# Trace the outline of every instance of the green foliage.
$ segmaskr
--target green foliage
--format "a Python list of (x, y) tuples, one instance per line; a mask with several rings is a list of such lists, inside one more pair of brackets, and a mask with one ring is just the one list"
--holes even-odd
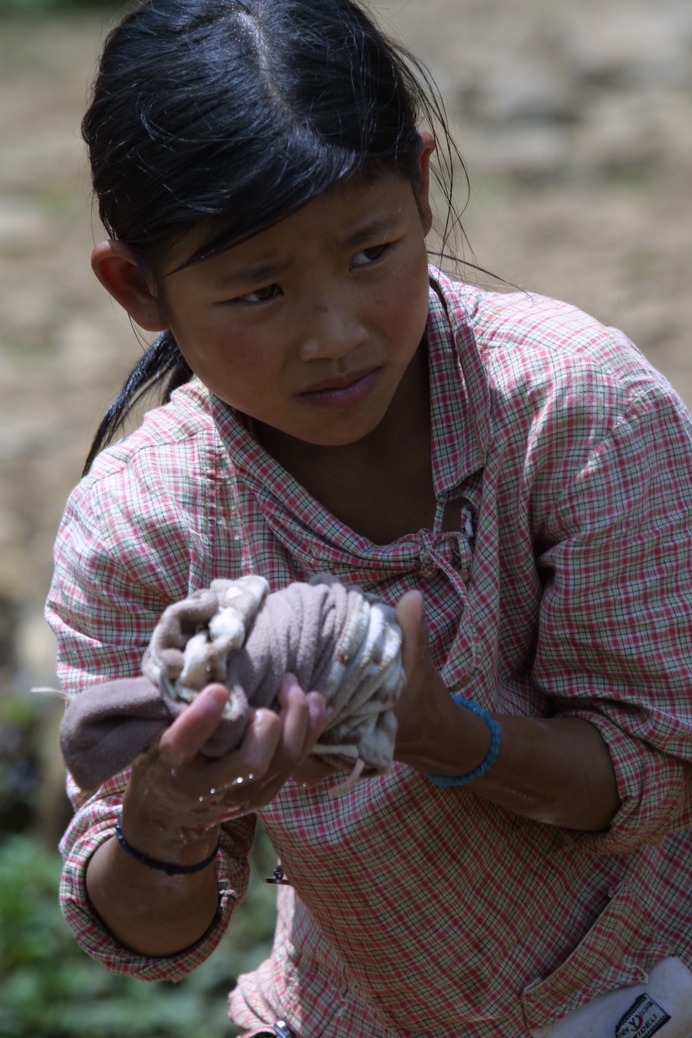
[(0, 689), (0, 833), (5, 830), (17, 831), (32, 823), (39, 775), (37, 739), (41, 716), (41, 710), (46, 704), (35, 696), (33, 701), (25, 696), (3, 696)]
[(238, 973), (254, 967), (268, 952), (274, 921), (273, 889), (263, 883), (262, 877), (271, 874), (275, 859), (265, 836), (261, 835), (253, 853), (254, 880), (230, 927), (232, 931), (206, 963), (179, 984), (150, 983), (110, 974), (79, 950), (61, 916), (57, 900), (60, 865), (57, 853), (47, 851), (39, 841), (28, 835), (14, 835), (0, 847), (0, 1038), (147, 1038), (185, 1038), (203, 1031), (205, 1038), (229, 1038), (234, 1033), (226, 1015), (226, 996)]
[(0, 17), (4, 15), (38, 15), (55, 11), (74, 9), (80, 6), (94, 10), (102, 9), (108, 6), (108, 0), (0, 0)]

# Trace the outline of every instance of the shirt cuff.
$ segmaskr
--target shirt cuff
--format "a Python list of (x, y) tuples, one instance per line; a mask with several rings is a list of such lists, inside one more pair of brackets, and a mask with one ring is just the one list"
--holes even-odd
[(655, 845), (672, 832), (689, 826), (692, 822), (692, 774), (685, 762), (626, 732), (609, 717), (598, 711), (562, 711), (559, 716), (579, 716), (593, 724), (599, 731), (609, 750), (615, 773), (620, 801), (620, 806), (608, 829), (598, 833), (578, 833), (579, 839), (589, 842), (597, 854), (616, 854), (625, 853), (647, 845)]
[[(246, 858), (239, 858), (236, 841), (230, 833), (222, 829), (220, 837), (220, 852), (216, 860), (216, 874), (219, 893), (219, 904), (214, 921), (202, 938), (189, 948), (169, 956), (149, 957), (132, 951), (121, 944), (107, 929), (91, 905), (86, 888), (86, 872), (89, 859), (104, 842), (113, 837), (116, 818), (120, 802), (119, 798), (108, 802), (99, 801), (77, 813), (61, 842), (64, 863), (59, 892), (62, 913), (79, 946), (109, 972), (130, 975), (149, 981), (177, 981), (195, 969), (210, 956), (223, 937), (234, 909), (244, 893), (248, 882), (249, 866)], [(254, 830), (254, 819), (249, 816), (244, 826)]]

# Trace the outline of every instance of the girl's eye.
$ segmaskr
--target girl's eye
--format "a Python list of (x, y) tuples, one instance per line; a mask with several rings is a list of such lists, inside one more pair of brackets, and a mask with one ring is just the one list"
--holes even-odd
[(233, 303), (249, 305), (259, 305), (274, 300), (282, 295), (282, 291), (279, 285), (275, 284), (271, 284), (255, 290), (233, 299)]
[(362, 250), (354, 256), (351, 262), (351, 266), (356, 268), (363, 267), (376, 263), (379, 260), (392, 248), (393, 243), (387, 242)]

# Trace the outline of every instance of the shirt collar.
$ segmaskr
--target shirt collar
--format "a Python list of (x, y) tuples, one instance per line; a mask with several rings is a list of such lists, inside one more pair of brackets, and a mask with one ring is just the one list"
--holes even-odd
[(431, 416), (431, 446), (435, 492), (439, 501), (452, 499), (456, 490), (471, 474), (484, 466), (490, 438), (490, 398), (488, 382), (477, 345), (472, 322), (473, 289), (465, 285), (452, 282), (438, 270), (430, 267), (430, 298), (427, 331), (429, 350)]

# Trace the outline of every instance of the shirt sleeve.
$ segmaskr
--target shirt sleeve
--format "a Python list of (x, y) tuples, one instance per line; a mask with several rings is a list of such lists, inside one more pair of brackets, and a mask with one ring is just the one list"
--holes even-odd
[[(126, 468), (105, 480), (85, 479), (71, 494), (56, 542), (54, 575), (45, 613), (58, 641), (57, 671), (68, 700), (95, 682), (140, 673), (142, 655), (161, 612), (170, 601), (185, 595), (194, 579), (194, 532), (166, 495), (140, 491), (141, 483)], [(60, 893), (62, 911), (80, 946), (112, 972), (133, 974), (147, 980), (176, 980), (197, 967), (219, 943), (234, 908), (246, 891), (249, 872), (247, 857), (254, 836), (255, 820), (253, 816), (223, 828), (216, 866), (219, 889), (219, 907), (215, 921), (203, 938), (193, 947), (177, 955), (152, 959), (133, 953), (112, 937), (91, 907), (86, 890), (86, 867), (97, 847), (113, 836), (116, 817), (130, 775), (128, 770), (106, 782), (94, 796), (85, 796), (68, 776), (68, 793), (76, 813), (60, 844), (64, 862)]]
[(139, 466), (125, 466), (103, 479), (85, 478), (69, 497), (54, 548), (54, 573), (46, 607), (46, 617), (57, 639), (57, 671), (64, 691), (70, 697), (97, 681), (140, 674), (143, 653), (163, 609), (172, 601), (188, 594), (193, 575), (194, 518), (176, 507), (175, 497), (145, 486), (146, 476)]
[(622, 805), (607, 833), (583, 835), (601, 853), (620, 853), (641, 845), (658, 843), (666, 834), (692, 824), (692, 651), (692, 420), (674, 392), (653, 379), (638, 389), (625, 412), (590, 451), (586, 460), (554, 505), (538, 563), (545, 584), (533, 678), (555, 704), (556, 714), (582, 716), (597, 726), (610, 750)]
[[(202, 964), (216, 948), (224, 934), (234, 910), (246, 892), (249, 878), (248, 854), (253, 841), (256, 822), (255, 816), (249, 816), (221, 830), (219, 853), (216, 860), (216, 875), (219, 892), (218, 909), (212, 925), (195, 945), (174, 955), (151, 958), (135, 953), (124, 946), (109, 932), (91, 906), (86, 889), (86, 867), (90, 858), (101, 844), (113, 837), (116, 816), (122, 801), (128, 773), (123, 773), (108, 782), (78, 809), (61, 842), (60, 848), (64, 862), (59, 895), (64, 917), (80, 947), (110, 972), (133, 975), (148, 981), (177, 981)], [(68, 782), (72, 795), (76, 798), (76, 789)]]

